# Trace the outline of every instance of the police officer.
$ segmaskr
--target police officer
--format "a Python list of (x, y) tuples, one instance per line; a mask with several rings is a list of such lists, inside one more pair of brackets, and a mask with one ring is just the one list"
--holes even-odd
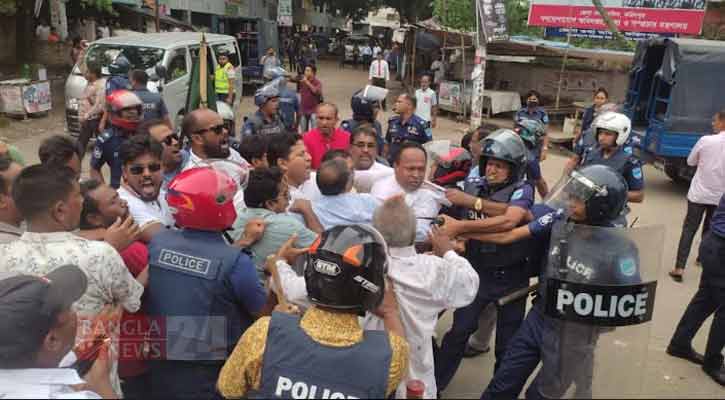
[(526, 176), (528, 183), (537, 188), (539, 195), (543, 198), (547, 196), (548, 192), (548, 185), (541, 172), (540, 161), (540, 157), (543, 144), (543, 138), (546, 134), (546, 125), (537, 120), (531, 119), (524, 119), (515, 121), (514, 130), (523, 140), (527, 148), (527, 158), (528, 162)]
[(350, 103), (353, 114), (351, 119), (345, 120), (341, 123), (340, 127), (344, 130), (352, 134), (361, 124), (366, 123), (371, 124), (375, 130), (377, 138), (378, 149), (384, 149), (384, 141), (382, 133), (382, 126), (377, 120), (377, 114), (380, 108), (380, 99), (368, 95), (369, 86), (355, 92), (352, 97)]
[[(483, 148), (478, 167), (484, 176), (468, 178), (464, 185), (465, 193), (455, 189), (446, 190), (446, 198), (461, 209), (465, 221), (460, 221), (444, 216), (444, 229), (453, 237), (480, 232), (490, 232), (522, 225), (533, 202), (533, 189), (524, 179), (526, 167), (526, 148), (521, 138), (511, 130), (499, 129), (482, 141)], [(444, 337), (436, 361), (436, 380), (439, 388), (444, 389), (453, 377), (461, 361), (469, 336), (477, 329), (479, 316), (486, 306), (510, 292), (528, 286), (525, 245), (520, 243), (498, 246), (471, 240), (466, 245), (466, 256), (479, 274), (481, 283), (476, 299), (470, 305), (455, 311), (453, 326)], [(499, 309), (498, 314), (495, 353), (498, 365), (503, 356), (508, 341), (516, 331), (524, 317), (525, 301), (517, 301)]]
[(143, 70), (138, 69), (132, 71), (130, 75), (133, 92), (140, 98), (143, 103), (143, 121), (160, 120), (164, 121), (169, 128), (172, 128), (168, 110), (160, 93), (154, 93), (149, 91), (147, 86), (149, 77), (147, 73)]
[(122, 161), (120, 157), (120, 150), (121, 144), (126, 138), (135, 133), (138, 126), (143, 117), (143, 104), (140, 98), (132, 92), (127, 90), (117, 90), (107, 96), (106, 101), (110, 116), (110, 127), (97, 137), (90, 162), (91, 169), (90, 173), (91, 178), (105, 183), (101, 170), (104, 165), (108, 164), (110, 168), (111, 186), (117, 189), (120, 185), (122, 170)]
[(106, 82), (106, 96), (117, 90), (131, 90), (131, 85), (128, 76), (131, 69), (131, 65), (128, 59), (123, 54), (119, 54), (114, 61), (110, 64), (108, 68), (110, 76)]
[(397, 97), (394, 107), (394, 110), (398, 115), (391, 117), (388, 122), (388, 127), (385, 138), (388, 147), (386, 155), (391, 165), (393, 156), (401, 144), (405, 141), (413, 141), (422, 144), (424, 144), (432, 140), (432, 134), (428, 122), (415, 115), (416, 102), (416, 98), (408, 94), (404, 93)]
[(219, 101), (225, 102), (230, 105), (232, 105), (234, 101), (235, 70), (233, 65), (230, 61), (228, 53), (222, 51), (218, 56), (218, 62), (214, 74), (214, 79), (215, 91)]
[[(596, 143), (585, 150), (581, 158), (580, 167), (591, 165), (607, 165), (619, 173), (625, 180), (628, 186), (627, 201), (641, 203), (644, 198), (644, 181), (641, 163), (632, 153), (632, 148), (627, 143), (631, 129), (631, 120), (623, 114), (614, 112), (609, 112), (601, 115), (593, 122), (592, 126), (596, 139)], [(616, 222), (621, 226), (626, 226), (626, 216), (627, 208)]]
[(169, 183), (167, 201), (174, 214), (175, 223), (181, 229), (158, 232), (149, 244), (149, 290), (150, 294), (147, 304), (149, 315), (165, 322), (165, 345), (166, 351), (165, 358), (151, 362), (152, 397), (211, 398), (215, 396), (215, 383), (220, 369), (237, 341), (265, 304), (266, 296), (250, 257), (239, 248), (227, 245), (221, 232), (231, 227), (236, 217), (233, 199), (238, 187), (231, 177), (210, 167), (199, 167), (184, 171)]
[[(562, 197), (532, 207), (533, 220), (528, 224), (503, 233), (476, 235), (477, 239), (487, 243), (506, 244), (529, 240), (531, 261), (539, 261), (539, 295), (521, 327), (509, 343), (508, 350), (493, 378), (483, 395), (482, 399), (503, 399), (516, 398), (543, 357), (545, 364), (562, 356), (561, 351), (565, 351), (568, 357), (576, 356), (579, 361), (578, 373), (559, 374), (558, 366), (545, 366), (526, 392), (526, 398), (558, 397), (562, 395), (572, 383), (576, 383), (576, 398), (590, 397), (593, 362), (593, 351), (601, 328), (579, 324), (577, 333), (579, 337), (569, 340), (566, 349), (552, 348), (551, 343), (558, 343), (562, 332), (558, 322), (545, 314), (542, 298), (546, 295), (546, 273), (547, 253), (551, 244), (552, 254), (564, 257), (568, 273), (566, 280), (579, 283), (594, 282), (613, 285), (634, 284), (639, 282), (638, 250), (634, 243), (619, 235), (594, 229), (586, 234), (571, 235), (565, 257), (561, 255), (561, 246), (551, 242), (552, 234), (567, 229), (567, 218), (572, 222), (598, 227), (613, 227), (626, 203), (627, 186), (622, 176), (608, 166), (592, 165), (573, 172), (554, 192)], [(552, 373), (543, 370), (547, 367), (554, 369)]]
[[(304, 277), (308, 297), (312, 305), (302, 317), (276, 312), (257, 321), (243, 336), (220, 374), (218, 388), (225, 398), (257, 397), (262, 398), (386, 398), (392, 394), (407, 371), (408, 348), (404, 338), (394, 293), (385, 280), (388, 252), (385, 242), (379, 232), (367, 225), (340, 225), (323, 232), (309, 249)], [(363, 331), (357, 317), (366, 311), (373, 312), (382, 318), (387, 331)]]
[(242, 135), (266, 134), (271, 134), (284, 133), (286, 129), (278, 112), (280, 100), (280, 94), (276, 83), (269, 82), (255, 92), (254, 102), (258, 109), (254, 114), (246, 119), (241, 131)]
[(300, 109), (300, 105), (297, 93), (288, 88), (287, 84), (286, 71), (280, 67), (274, 67), (267, 71), (266, 71), (272, 82), (276, 82), (276, 86), (279, 91), (279, 115), (287, 131), (296, 132), (299, 120)]

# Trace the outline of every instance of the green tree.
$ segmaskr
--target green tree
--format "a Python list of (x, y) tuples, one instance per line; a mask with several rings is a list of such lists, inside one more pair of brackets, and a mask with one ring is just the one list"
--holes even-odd
[(467, 31), (471, 31), (475, 29), (476, 24), (475, 15), (475, 0), (435, 0), (433, 7), (433, 14), (444, 26), (455, 29)]
[(14, 16), (15, 15), (17, 11), (17, 7), (16, 0), (0, 0), (0, 15), (10, 16)]

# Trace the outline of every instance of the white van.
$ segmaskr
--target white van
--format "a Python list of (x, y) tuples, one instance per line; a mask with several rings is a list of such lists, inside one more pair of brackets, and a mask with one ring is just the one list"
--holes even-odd
[[(104, 76), (108, 76), (108, 66), (121, 52), (130, 62), (133, 69), (144, 69), (155, 82), (148, 82), (155, 92), (159, 86), (173, 123), (177, 126), (184, 114), (192, 66), (192, 57), (198, 57), (202, 33), (194, 32), (170, 32), (119, 36), (102, 39), (91, 43), (85, 54), (84, 60), (101, 60), (101, 65)], [(234, 134), (242, 92), (242, 81), (240, 52), (235, 38), (227, 35), (205, 34), (206, 39), (213, 56), (213, 65), (209, 65), (209, 75), (213, 75), (217, 62), (217, 54), (221, 52), (227, 53), (231, 62), (235, 68), (235, 98), (233, 108), (224, 102), (217, 102), (217, 110), (227, 124), (231, 124), (230, 133)], [(78, 135), (81, 129), (78, 116), (79, 100), (87, 83), (77, 64), (67, 79), (65, 86), (65, 101), (67, 130), (73, 135)], [(166, 79), (156, 77), (156, 65), (166, 67)]]

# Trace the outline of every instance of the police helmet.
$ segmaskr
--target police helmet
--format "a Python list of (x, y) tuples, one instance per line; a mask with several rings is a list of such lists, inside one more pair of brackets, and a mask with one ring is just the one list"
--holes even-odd
[(238, 190), (238, 186), (234, 179), (226, 173), (210, 166), (203, 166), (194, 168), (184, 171), (175, 177), (169, 184), (166, 199), (177, 226), (190, 229), (219, 232), (229, 229), (233, 224), (237, 216), (233, 200)]
[(255, 92), (254, 100), (256, 107), (261, 107), (265, 104), (271, 99), (280, 97), (279, 90), (277, 86), (278, 83), (274, 82), (274, 84), (267, 84), (263, 86)]
[(119, 75), (126, 76), (129, 72), (131, 68), (131, 65), (128, 59), (122, 54), (119, 54), (115, 59), (109, 66), (108, 69), (110, 74), (115, 76)]
[(277, 66), (272, 67), (264, 68), (263, 75), (266, 79), (273, 80), (286, 77), (287, 73), (285, 69), (281, 67)]
[(540, 120), (524, 119), (516, 122), (514, 130), (528, 144), (533, 147), (538, 145), (541, 139), (546, 134), (546, 127)]
[(353, 117), (359, 120), (361, 119), (366, 120), (372, 120), (374, 116), (374, 103), (368, 100), (361, 96), (362, 88), (352, 96), (351, 101), (351, 108), (353, 113)]
[(527, 155), (527, 149), (521, 137), (511, 130), (507, 129), (498, 129), (485, 138), (481, 142), (482, 148), (482, 152), (479, 163), (479, 168), (483, 176), (485, 174), (486, 166), (489, 159), (500, 160), (506, 162), (511, 166), (511, 170), (509, 178), (506, 185), (523, 179), (526, 171)]
[[(120, 128), (128, 132), (135, 132), (139, 124), (143, 117), (143, 102), (136, 94), (128, 90), (117, 90), (114, 91), (106, 97), (106, 102), (111, 111), (110, 116), (110, 120), (111, 124)], [(127, 109), (137, 109), (138, 117), (134, 119), (123, 118), (121, 111)]]
[(626, 115), (616, 112), (606, 112), (597, 117), (592, 124), (595, 134), (598, 140), (598, 134), (600, 130), (605, 130), (617, 133), (616, 144), (617, 146), (621, 146), (625, 144), (629, 137), (631, 129), (631, 120)]
[(371, 311), (376, 309), (383, 299), (387, 269), (387, 247), (381, 234), (369, 225), (339, 225), (323, 232), (310, 248), (304, 275), (309, 298), (312, 303), (334, 309), (357, 311)]

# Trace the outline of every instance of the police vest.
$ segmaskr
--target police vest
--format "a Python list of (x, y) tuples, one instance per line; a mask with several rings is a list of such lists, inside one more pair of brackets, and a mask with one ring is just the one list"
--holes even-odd
[(392, 353), (387, 332), (381, 331), (365, 331), (363, 341), (350, 347), (334, 347), (322, 345), (311, 339), (299, 325), (300, 317), (282, 313), (273, 313), (270, 321), (263, 359), (260, 392), (254, 396), (261, 398), (328, 398), (332, 399), (367, 398), (385, 398), (388, 384), (389, 369)]
[(248, 118), (247, 123), (251, 125), (253, 134), (260, 134), (264, 135), (282, 133), (286, 131), (284, 125), (277, 115), (272, 122), (267, 122), (259, 113), (255, 113), (255, 114)]
[(147, 90), (135, 90), (134, 93), (139, 97), (143, 104), (143, 114), (142, 119), (146, 121), (157, 119), (160, 119), (164, 116), (161, 114), (161, 106), (162, 98), (159, 93), (153, 93)]
[(229, 94), (229, 81), (228, 74), (229, 70), (234, 68), (231, 63), (227, 63), (222, 67), (218, 67), (215, 71), (215, 90), (217, 94)]
[[(506, 245), (499, 245), (490, 243), (486, 243), (471, 239), (466, 247), (466, 257), (475, 267), (484, 269), (506, 267), (523, 262), (526, 258), (529, 251), (528, 241), (519, 241)], [(480, 180), (470, 179), (466, 181), (464, 189), (466, 193), (491, 201), (499, 203), (509, 203), (514, 192), (522, 187), (522, 182), (516, 182), (494, 192), (490, 192), (487, 188), (482, 185)], [(466, 213), (465, 218), (469, 220), (476, 220), (488, 218), (483, 212), (478, 212), (472, 209), (466, 209)]]
[(391, 144), (399, 144), (406, 141), (414, 141), (423, 144), (429, 141), (427, 130), (427, 122), (414, 114), (407, 122), (404, 126), (399, 116), (393, 117), (388, 121), (388, 134), (390, 137)]
[(620, 175), (624, 174), (627, 165), (630, 161), (631, 155), (625, 152), (623, 147), (618, 148), (616, 152), (609, 158), (604, 158), (601, 148), (596, 145), (587, 149), (582, 158), (581, 166), (594, 165), (603, 165), (608, 166), (617, 171)]
[(243, 331), (240, 307), (227, 281), (233, 269), (238, 267), (239, 258), (247, 256), (239, 249), (228, 245), (220, 233), (185, 230), (165, 230), (155, 235), (149, 245), (149, 279), (147, 307), (149, 315), (161, 317), (165, 324), (165, 332), (161, 332), (166, 344), (166, 360), (202, 361), (207, 360), (224, 360), (232, 351)]

